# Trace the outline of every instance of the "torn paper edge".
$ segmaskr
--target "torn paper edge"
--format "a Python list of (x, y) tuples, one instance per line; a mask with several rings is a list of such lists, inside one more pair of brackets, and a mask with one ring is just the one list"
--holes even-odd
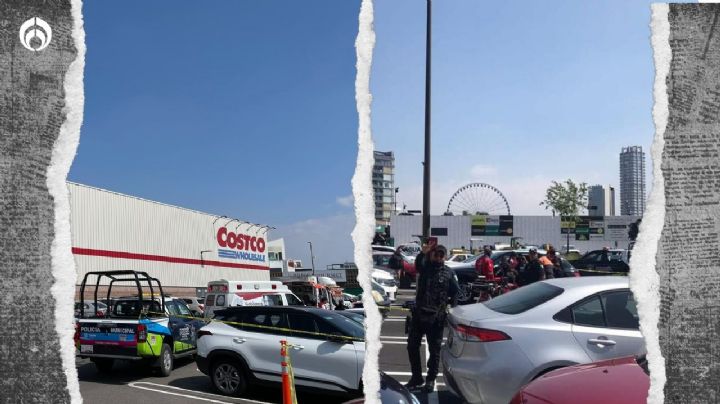
[(652, 41), (655, 69), (653, 118), (655, 127), (655, 135), (651, 149), (653, 180), (646, 210), (640, 225), (637, 243), (634, 247), (630, 262), (631, 271), (629, 275), (630, 287), (636, 299), (640, 322), (640, 328), (645, 340), (650, 377), (650, 385), (647, 404), (660, 404), (664, 402), (665, 362), (660, 348), (658, 327), (660, 312), (659, 275), (656, 269), (656, 256), (665, 218), (665, 205), (664, 182), (661, 167), (664, 144), (664, 135), (668, 120), (669, 111), (666, 79), (669, 73), (672, 54), (669, 42), (670, 28), (668, 17), (669, 4), (653, 4), (651, 23)]
[(373, 0), (362, 0), (360, 8), (358, 33), (355, 44), (357, 59), (356, 66), (357, 72), (355, 84), (356, 100), (359, 121), (358, 134), (358, 154), (355, 172), (352, 181), (356, 221), (352, 236), (354, 243), (354, 257), (358, 270), (358, 281), (363, 290), (362, 299), (366, 317), (365, 356), (362, 378), (364, 386), (365, 403), (380, 403), (380, 381), (378, 359), (381, 344), (379, 339), (382, 319), (372, 294), (371, 275), (373, 267), (371, 245), (375, 228), (374, 201), (374, 192), (372, 186), (372, 169), (374, 162), (374, 147), (371, 131), (371, 109), (370, 76), (375, 37), (373, 26)]
[(55, 302), (55, 327), (59, 340), (60, 355), (67, 380), (67, 387), (72, 403), (81, 404), (83, 400), (80, 393), (77, 370), (75, 364), (75, 349), (73, 339), (74, 331), (74, 301), (76, 278), (76, 271), (74, 259), (71, 251), (70, 202), (66, 180), (79, 143), (80, 130), (83, 118), (84, 98), (83, 78), (86, 52), (81, 0), (71, 0), (71, 12), (73, 19), (72, 37), (77, 54), (67, 70), (64, 83), (65, 103), (63, 110), (65, 118), (53, 148), (50, 165), (47, 170), (47, 183), (48, 190), (54, 201), (54, 239), (51, 246), (51, 263), (54, 283), (51, 289)]

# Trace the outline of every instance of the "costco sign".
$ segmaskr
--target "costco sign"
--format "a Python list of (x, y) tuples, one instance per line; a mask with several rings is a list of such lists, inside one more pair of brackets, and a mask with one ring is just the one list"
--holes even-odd
[(265, 257), (264, 253), (266, 248), (266, 242), (264, 238), (252, 236), (245, 234), (228, 231), (226, 227), (222, 227), (217, 230), (216, 238), (219, 246), (218, 255), (221, 258), (226, 258), (242, 260), (265, 262)]

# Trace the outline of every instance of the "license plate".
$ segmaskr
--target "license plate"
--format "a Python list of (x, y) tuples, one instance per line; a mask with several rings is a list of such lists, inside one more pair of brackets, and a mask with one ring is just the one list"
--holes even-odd
[(81, 353), (93, 353), (93, 345), (81, 345)]

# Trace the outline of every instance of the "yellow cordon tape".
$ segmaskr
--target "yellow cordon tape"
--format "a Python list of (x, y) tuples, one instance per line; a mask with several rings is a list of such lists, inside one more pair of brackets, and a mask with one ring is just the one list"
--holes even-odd
[(577, 271), (581, 273), (583, 272), (600, 273), (609, 275), (622, 276), (626, 276), (629, 274), (625, 272), (604, 271), (597, 270), (583, 269), (577, 269)]
[[(248, 327), (278, 331), (299, 333), (316, 336), (332, 337), (333, 338), (344, 339), (352, 341), (365, 342), (364, 338), (353, 337), (333, 334), (298, 330), (288, 328), (262, 325), (228, 321), (212, 319), (199, 318), (191, 316), (177, 315), (173, 315), (173, 317), (192, 319), (200, 320), (208, 323), (211, 322), (216, 322), (231, 325), (235, 325), (244, 327)], [(166, 315), (163, 313), (153, 312), (149, 312), (146, 314), (151, 314)]]

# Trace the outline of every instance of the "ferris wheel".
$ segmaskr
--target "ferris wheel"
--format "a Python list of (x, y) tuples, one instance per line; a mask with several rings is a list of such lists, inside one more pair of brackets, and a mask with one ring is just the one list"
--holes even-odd
[(480, 214), (491, 215), (510, 215), (510, 208), (507, 200), (503, 194), (496, 188), (491, 185), (484, 183), (470, 183), (458, 189), (451, 197), (447, 209), (447, 214), (460, 215), (476, 215)]

